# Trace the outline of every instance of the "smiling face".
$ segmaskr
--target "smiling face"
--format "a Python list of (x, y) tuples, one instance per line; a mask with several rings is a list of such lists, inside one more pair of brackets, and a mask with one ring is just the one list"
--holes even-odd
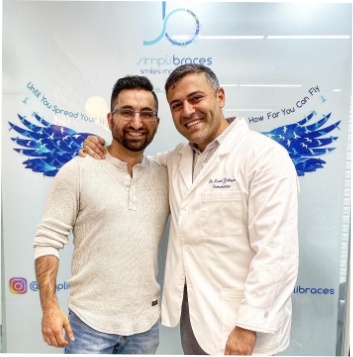
[(222, 110), (225, 103), (225, 94), (223, 88), (218, 88), (216, 92), (208, 81), (204, 73), (191, 73), (186, 75), (169, 88), (167, 92), (167, 98), (170, 108), (176, 129), (189, 141), (196, 144), (201, 151), (227, 128), (228, 124), (224, 117)]
[[(108, 114), (108, 120), (109, 126), (112, 132), (113, 139), (112, 146), (116, 149), (125, 149), (134, 152), (141, 152), (148, 146), (153, 139), (159, 123), (159, 118), (155, 117), (153, 120), (147, 121), (141, 120), (140, 115), (136, 113), (132, 118), (127, 118), (118, 112)], [(124, 89), (119, 94), (116, 100), (114, 101), (113, 112), (117, 109), (129, 109), (135, 111), (156, 111), (155, 101), (152, 92), (142, 89)]]

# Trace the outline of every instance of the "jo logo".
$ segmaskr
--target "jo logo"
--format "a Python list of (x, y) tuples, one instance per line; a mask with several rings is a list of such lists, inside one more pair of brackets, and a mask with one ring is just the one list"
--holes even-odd
[[(145, 46), (153, 45), (160, 41), (164, 36), (167, 38), (170, 43), (177, 46), (184, 47), (194, 42), (199, 33), (200, 29), (200, 24), (198, 19), (196, 15), (190, 10), (183, 8), (179, 8), (172, 11), (166, 15), (166, 1), (162, 1), (162, 13), (163, 19), (162, 30), (159, 36), (153, 40), (149, 41), (142, 41)], [(178, 12), (182, 12), (189, 17), (191, 16), (195, 24), (194, 30), (192, 34), (184, 41), (179, 41), (173, 38), (166, 32), (166, 28), (167, 22), (171, 17), (173, 15)]]
[(11, 293), (16, 294), (25, 294), (27, 291), (27, 280), (24, 278), (16, 277), (9, 279), (9, 288)]

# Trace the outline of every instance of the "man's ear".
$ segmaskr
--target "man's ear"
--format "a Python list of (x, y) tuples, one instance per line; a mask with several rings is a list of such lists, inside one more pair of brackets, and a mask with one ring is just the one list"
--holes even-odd
[(217, 93), (217, 97), (219, 101), (220, 107), (221, 108), (223, 108), (225, 105), (226, 100), (225, 99), (225, 93), (224, 88), (220, 87), (219, 89), (218, 87)]
[(113, 118), (114, 114), (110, 113), (107, 114), (107, 119), (110, 130), (112, 130), (113, 124)]

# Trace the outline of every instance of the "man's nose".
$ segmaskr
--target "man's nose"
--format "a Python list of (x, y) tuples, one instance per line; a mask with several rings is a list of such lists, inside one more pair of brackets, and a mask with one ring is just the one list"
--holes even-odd
[(192, 104), (191, 104), (187, 101), (186, 100), (183, 104), (183, 116), (186, 117), (190, 117), (193, 113), (194, 115), (195, 110)]
[(131, 125), (134, 129), (138, 129), (142, 127), (142, 121), (140, 117), (140, 114), (137, 112), (135, 112), (133, 117), (131, 119)]

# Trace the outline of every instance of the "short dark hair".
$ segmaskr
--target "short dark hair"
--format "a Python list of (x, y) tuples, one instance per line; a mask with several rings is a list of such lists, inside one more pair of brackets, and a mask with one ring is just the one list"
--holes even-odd
[(129, 89), (142, 89), (151, 92), (154, 98), (155, 105), (156, 109), (156, 112), (158, 112), (158, 99), (156, 94), (153, 90), (153, 86), (150, 80), (146, 76), (132, 75), (133, 76), (128, 75), (117, 80), (113, 88), (111, 99), (111, 111), (113, 111), (113, 105), (122, 90)]
[(173, 70), (167, 79), (165, 85), (165, 92), (167, 93), (169, 89), (177, 83), (181, 79), (185, 76), (189, 74), (196, 73), (205, 73), (206, 78), (207, 80), (213, 88), (215, 92), (219, 89), (220, 85), (217, 77), (213, 71), (210, 68), (200, 64), (185, 64), (177, 67)]

